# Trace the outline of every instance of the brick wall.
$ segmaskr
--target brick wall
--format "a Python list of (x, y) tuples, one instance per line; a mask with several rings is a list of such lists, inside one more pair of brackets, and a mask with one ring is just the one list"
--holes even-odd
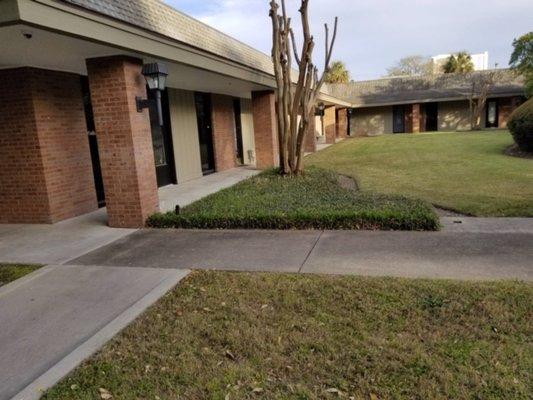
[(421, 113), (420, 108), (420, 104), (413, 104), (412, 107), (412, 133), (419, 133), (420, 131), (420, 118), (421, 120), (420, 113)]
[(270, 91), (260, 91), (256, 92), (252, 92), (252, 107), (254, 126), (254, 133), (256, 152), (256, 164), (258, 168), (262, 169), (275, 166), (279, 166), (279, 145), (277, 135), (277, 127), (275, 105), (275, 99), (274, 92)]
[(508, 97), (506, 98), (502, 98), (498, 99), (498, 128), (506, 128), (509, 117), (514, 110), (521, 104), (521, 97)]
[(236, 167), (236, 154), (235, 131), (235, 121), (233, 103), (232, 97), (216, 94), (212, 94), (212, 113), (213, 135), (213, 143), (215, 159), (215, 167), (217, 172), (227, 170)]
[(92, 168), (79, 77), (74, 74), (29, 68), (0, 70), (0, 80), (2, 87), (0, 94), (0, 184), (0, 223), (51, 223), (89, 212), (97, 208)]
[(325, 139), (325, 143), (330, 144), (335, 143), (336, 137), (336, 110), (334, 106), (325, 108), (325, 113), (323, 119), (324, 123)]
[(337, 137), (341, 139), (347, 138), (348, 134), (348, 111), (345, 107), (344, 109), (341, 109), (337, 110)]
[(146, 90), (144, 78), (141, 74), (142, 60), (125, 57), (110, 57), (86, 60), (97, 136), (99, 141), (99, 151), (105, 190), (109, 226), (115, 227), (143, 227), (147, 217), (158, 210), (158, 196), (153, 148), (148, 110), (144, 109), (141, 113), (137, 112), (135, 99), (136, 95), (146, 99)]
[(413, 129), (413, 120), (412, 105), (404, 105), (404, 122), (405, 120), (404, 129), (405, 133), (412, 133)]

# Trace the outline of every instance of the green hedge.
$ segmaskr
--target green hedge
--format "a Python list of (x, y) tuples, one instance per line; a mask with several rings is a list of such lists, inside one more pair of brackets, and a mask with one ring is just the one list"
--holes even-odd
[(514, 111), (509, 118), (508, 127), (513, 137), (515, 142), (522, 151), (527, 152), (533, 152), (533, 98), (523, 104)]
[(305, 176), (289, 178), (279, 176), (276, 171), (271, 170), (207, 197), (181, 210), (180, 215), (173, 212), (152, 215), (147, 222), (147, 226), (155, 228), (238, 229), (310, 229), (353, 230), (357, 229), (388, 230), (437, 230), (439, 226), (439, 218), (427, 203), (398, 196), (389, 196), (362, 192), (342, 187), (339, 183), (338, 175), (333, 172), (311, 167), (306, 172)]

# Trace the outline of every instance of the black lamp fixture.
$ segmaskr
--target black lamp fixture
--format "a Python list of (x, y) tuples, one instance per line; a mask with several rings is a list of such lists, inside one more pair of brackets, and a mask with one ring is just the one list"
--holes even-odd
[(324, 114), (325, 108), (326, 108), (324, 103), (322, 102), (321, 102), (317, 105), (315, 113), (316, 116), (323, 116)]
[[(165, 88), (166, 82), (166, 78), (168, 75), (168, 70), (165, 64), (159, 63), (155, 63), (143, 64), (142, 73), (146, 80), (149, 90), (154, 92), (158, 115), (159, 125), (163, 126), (163, 119), (161, 101), (161, 93)], [(144, 108), (148, 108), (151, 100), (147, 99), (143, 99), (140, 97), (136, 97), (137, 111), (141, 113)]]

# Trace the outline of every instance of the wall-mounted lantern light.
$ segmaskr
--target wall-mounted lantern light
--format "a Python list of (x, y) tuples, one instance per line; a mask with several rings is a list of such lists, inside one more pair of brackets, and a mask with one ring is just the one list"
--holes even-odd
[[(166, 82), (166, 78), (168, 75), (168, 70), (165, 64), (158, 63), (143, 64), (142, 73), (146, 80), (149, 90), (153, 91), (155, 95), (159, 124), (161, 127), (163, 124), (163, 119), (161, 101), (161, 93), (165, 88)], [(142, 112), (143, 109), (149, 107), (150, 101), (149, 99), (143, 99), (140, 97), (136, 97), (137, 109), (138, 112)]]
[(318, 104), (315, 111), (315, 115), (318, 116), (323, 116), (326, 108), (324, 103), (322, 102)]

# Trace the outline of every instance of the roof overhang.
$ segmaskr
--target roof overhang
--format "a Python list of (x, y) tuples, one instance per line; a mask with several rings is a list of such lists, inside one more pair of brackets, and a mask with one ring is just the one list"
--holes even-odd
[(318, 97), (318, 100), (322, 102), (326, 105), (331, 106), (333, 105), (339, 108), (349, 108), (353, 107), (352, 103), (340, 99), (330, 95), (323, 92), (321, 92)]
[[(19, 25), (28, 26), (58, 34), (63, 35), (116, 49), (117, 54), (140, 55), (144, 59), (150, 59), (183, 65), (187, 67), (201, 70), (250, 83), (265, 90), (276, 88), (275, 78), (268, 73), (243, 65), (164, 36), (112, 18), (108, 16), (70, 4), (54, 0), (1, 0), (0, 5), (0, 26), (13, 25)], [(348, 107), (352, 104), (323, 92), (318, 99), (329, 105)]]
[[(367, 108), (380, 107), (400, 105), (413, 104), (420, 104), (441, 102), (462, 101), (470, 101), (467, 95), (462, 96), (448, 97), (442, 97), (432, 98), (430, 97), (422, 99), (416, 99), (397, 101), (382, 102), (364, 103), (353, 103), (352, 108)], [(503, 93), (492, 94), (487, 97), (489, 98), (512, 97), (519, 96), (523, 96), (525, 93), (513, 92)]]
[(2, 25), (21, 23), (31, 26), (113, 47), (121, 51), (132, 52), (159, 59), (183, 64), (254, 83), (270, 88), (275, 86), (274, 78), (268, 74), (197, 49), (159, 35), (79, 7), (52, 0), (2, 0), (0, 11)]

